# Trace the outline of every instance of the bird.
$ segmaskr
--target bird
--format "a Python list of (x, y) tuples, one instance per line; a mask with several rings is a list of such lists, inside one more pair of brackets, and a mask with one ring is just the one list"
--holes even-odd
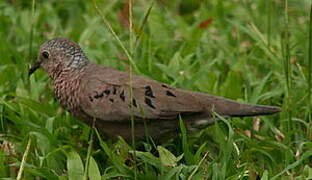
[[(57, 38), (49, 39), (40, 46), (37, 61), (29, 68), (29, 76), (35, 72), (39, 68), (44, 70), (52, 80), (55, 97), (59, 101), (60, 105), (71, 113), (76, 118), (90, 125), (95, 121), (95, 126), (106, 138), (115, 138), (120, 136), (127, 140), (131, 139), (133, 134), (135, 139), (141, 139), (148, 136), (156, 139), (166, 137), (170, 134), (176, 134), (179, 129), (179, 120), (182, 119), (187, 129), (191, 131), (200, 129), (213, 123), (216, 119), (215, 114), (225, 117), (241, 117), (250, 116), (269, 115), (280, 112), (281, 108), (276, 106), (245, 104), (229, 99), (204, 93), (180, 89), (139, 75), (134, 75), (130, 76), (129, 72), (125, 72), (91, 62), (79, 45), (72, 41), (65, 38)], [(131, 121), (133, 117), (134, 123), (134, 134), (131, 133)]]

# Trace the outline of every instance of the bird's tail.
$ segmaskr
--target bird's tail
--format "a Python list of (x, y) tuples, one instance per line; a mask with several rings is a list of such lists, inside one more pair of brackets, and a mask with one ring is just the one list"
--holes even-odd
[(274, 106), (259, 105), (255, 105), (242, 103), (224, 98), (216, 96), (209, 95), (205, 95), (205, 101), (209, 106), (207, 107), (210, 107), (210, 111), (213, 111), (219, 114), (224, 116), (237, 117), (251, 116), (264, 115), (268, 115), (280, 112), (282, 108)]

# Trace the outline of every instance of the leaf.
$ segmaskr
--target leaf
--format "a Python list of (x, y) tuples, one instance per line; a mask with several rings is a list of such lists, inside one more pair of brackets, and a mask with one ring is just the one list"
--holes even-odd
[(181, 165), (176, 167), (174, 168), (173, 168), (167, 173), (165, 175), (163, 179), (165, 180), (169, 180), (173, 179), (174, 175), (180, 175), (183, 168), (183, 166)]
[(8, 163), (6, 157), (6, 155), (3, 149), (1, 149), (0, 154), (0, 175), (4, 177), (7, 176), (8, 176), (7, 173), (7, 169), (6, 164)]
[(97, 164), (93, 157), (91, 155), (90, 159), (88, 171), (88, 175), (90, 180), (101, 180), (101, 175)]
[[(136, 156), (142, 160), (142, 161), (155, 167), (158, 168), (161, 164), (160, 160), (151, 153), (149, 152), (136, 151)], [(130, 153), (133, 153), (133, 151), (130, 151)]]
[(102, 148), (108, 157), (112, 162), (113, 165), (117, 168), (120, 173), (126, 174), (130, 174), (131, 172), (131, 171), (128, 166), (126, 166), (123, 162), (123, 158), (115, 154), (112, 150), (107, 144), (107, 143), (102, 140), (100, 135), (98, 131), (95, 128), (95, 132), (97, 136), (100, 143), (101, 148)]
[(47, 118), (46, 121), (45, 127), (48, 131), (48, 132), (52, 134), (53, 132), (53, 126), (55, 119), (55, 117), (50, 117), (52, 118)]
[(261, 176), (261, 180), (268, 180), (268, 171), (266, 169), (263, 173), (262, 178)]
[(59, 180), (59, 179), (50, 169), (44, 168), (27, 168), (27, 172), (31, 174), (39, 179), (40, 179), (42, 178), (38, 178), (41, 177), (44, 179), (53, 180)]
[(303, 175), (306, 175), (304, 177), (307, 179), (312, 179), (312, 168), (310, 167), (308, 166), (310, 165), (305, 165), (303, 172)]
[(160, 160), (163, 165), (167, 167), (174, 167), (178, 164), (177, 163), (181, 158), (182, 157), (178, 157), (178, 158), (173, 155), (170, 151), (161, 146), (157, 146), (157, 149), (159, 154)]
[(268, 75), (261, 80), (259, 84), (258, 83), (254, 90), (252, 94), (251, 95), (250, 99), (250, 103), (254, 103), (254, 104), (258, 103), (259, 100), (261, 96), (259, 96), (262, 92), (266, 83), (267, 83), (272, 74), (271, 72), (269, 73), (268, 74)]
[(67, 164), (68, 176), (69, 180), (82, 180), (83, 178), (83, 174), (84, 170), (83, 163), (78, 153), (74, 151), (72, 151), (67, 154)]
[(31, 99), (20, 97), (17, 98), (18, 102), (36, 111), (37, 112), (39, 112), (46, 115), (51, 116), (55, 115), (55, 114), (52, 109), (48, 105), (40, 103)]
[(194, 161), (194, 156), (190, 150), (187, 139), (187, 133), (186, 128), (181, 117), (179, 117), (179, 122), (182, 138), (182, 145), (185, 159), (188, 164), (195, 164)]
[(31, 132), (30, 133), (36, 137), (37, 144), (40, 144), (39, 148), (42, 154), (46, 155), (50, 150), (51, 146), (49, 138), (44, 134), (39, 132), (33, 131)]
[(272, 178), (270, 179), (277, 179), (277, 178), (285, 173), (290, 170), (295, 168), (296, 167), (301, 164), (301, 162), (307, 159), (312, 156), (312, 151), (308, 151), (306, 152), (302, 155), (300, 159), (299, 159), (293, 163), (288, 165), (285, 169), (276, 175)]
[(230, 71), (228, 74), (226, 79), (221, 88), (222, 96), (234, 99), (240, 98), (242, 90), (242, 78), (239, 72)]

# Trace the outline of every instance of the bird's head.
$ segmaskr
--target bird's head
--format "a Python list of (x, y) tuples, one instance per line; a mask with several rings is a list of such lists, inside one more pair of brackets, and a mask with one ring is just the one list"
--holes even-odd
[(55, 73), (66, 70), (72, 70), (72, 71), (81, 69), (84, 65), (88, 64), (88, 60), (79, 45), (69, 40), (62, 38), (54, 38), (42, 44), (39, 51), (38, 56), (38, 61), (33, 64), (29, 70), (29, 76), (33, 73), (39, 68), (43, 68), (52, 78)]

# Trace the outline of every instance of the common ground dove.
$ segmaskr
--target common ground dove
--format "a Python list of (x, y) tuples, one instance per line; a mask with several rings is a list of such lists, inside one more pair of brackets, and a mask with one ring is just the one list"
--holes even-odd
[(63, 107), (69, 111), (77, 118), (91, 125), (95, 117), (96, 119), (96, 127), (102, 132), (109, 137), (121, 136), (128, 140), (131, 136), (131, 115), (135, 120), (135, 138), (142, 138), (146, 132), (148, 136), (159, 138), (176, 131), (179, 127), (178, 122), (179, 116), (183, 119), (188, 129), (196, 129), (213, 122), (213, 111), (224, 117), (239, 117), (248, 116), (267, 115), (279, 112), (280, 107), (245, 104), (220, 97), (198, 92), (194, 92), (180, 89), (140, 76), (133, 76), (131, 81), (132, 91), (131, 96), (129, 73), (120, 71), (90, 62), (80, 47), (75, 43), (69, 40), (62, 38), (56, 38), (46, 42), (41, 45), (38, 57), (38, 61), (33, 65), (29, 71), (29, 76), (37, 69), (41, 67), (45, 70), (53, 81), (55, 95)]

